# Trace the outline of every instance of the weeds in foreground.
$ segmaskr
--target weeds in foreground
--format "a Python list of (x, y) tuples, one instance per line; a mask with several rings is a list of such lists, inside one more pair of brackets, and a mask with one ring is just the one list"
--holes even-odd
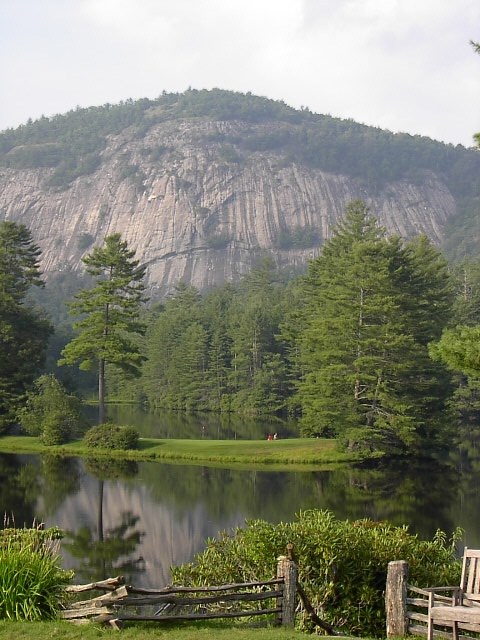
[(61, 569), (58, 553), (58, 530), (45, 530), (40, 526), (27, 529), (3, 528), (0, 538), (0, 619), (34, 621), (56, 618), (58, 610), (67, 597), (64, 588), (72, 576), (72, 572)]

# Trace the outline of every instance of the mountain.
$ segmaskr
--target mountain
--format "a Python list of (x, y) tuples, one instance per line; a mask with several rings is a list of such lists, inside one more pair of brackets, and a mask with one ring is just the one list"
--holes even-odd
[(32, 122), (0, 133), (0, 218), (27, 224), (42, 252), (42, 269), (46, 277), (66, 270), (83, 271), (82, 257), (107, 235), (119, 231), (142, 263), (148, 264), (147, 283), (153, 298), (169, 293), (180, 280), (202, 289), (242, 276), (265, 255), (271, 256), (279, 266), (300, 270), (318, 251), (342, 216), (346, 203), (355, 198), (363, 199), (389, 232), (408, 237), (423, 232), (455, 258), (474, 253), (480, 249), (479, 200), (480, 155), (477, 150), (440, 143), (424, 137), (398, 134), (303, 110), (296, 110), (279, 101), (216, 89), (163, 95), (155, 100), (142, 100), (82, 109)]

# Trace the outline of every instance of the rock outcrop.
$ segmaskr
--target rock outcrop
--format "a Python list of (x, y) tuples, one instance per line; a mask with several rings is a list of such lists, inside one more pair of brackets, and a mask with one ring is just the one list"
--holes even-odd
[(388, 231), (406, 237), (425, 232), (436, 244), (442, 244), (446, 222), (456, 215), (456, 202), (444, 182), (431, 171), (420, 172), (413, 181), (404, 180), (373, 188), (352, 177), (325, 172), (291, 161), (278, 151), (247, 151), (229, 141), (271, 131), (274, 123), (218, 122), (199, 117), (156, 123), (140, 136), (133, 126), (110, 138), (102, 154), (102, 162), (94, 173), (79, 177), (64, 188), (47, 186), (52, 169), (22, 169), (0, 168), (0, 213), (2, 218), (26, 224), (42, 251), (41, 267), (46, 277), (67, 267), (82, 271), (82, 258), (109, 233), (120, 232), (140, 261), (148, 266), (147, 285), (152, 296), (158, 297), (172, 290), (176, 283), (183, 281), (203, 290), (214, 285), (241, 277), (264, 255), (271, 255), (280, 266), (301, 267), (311, 257), (318, 254), (322, 243), (339, 221), (348, 202), (357, 198), (363, 199)]

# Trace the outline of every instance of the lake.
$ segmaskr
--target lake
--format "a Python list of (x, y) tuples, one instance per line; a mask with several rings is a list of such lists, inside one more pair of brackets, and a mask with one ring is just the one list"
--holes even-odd
[[(373, 468), (345, 468), (340, 470), (295, 472), (249, 471), (161, 463), (113, 461), (0, 454), (1, 501), (3, 512), (20, 526), (42, 521), (47, 526), (58, 525), (68, 533), (61, 550), (65, 566), (76, 569), (76, 581), (83, 582), (122, 574), (135, 584), (147, 587), (162, 587), (170, 582), (170, 566), (190, 561), (203, 549), (205, 539), (243, 525), (246, 519), (261, 518), (272, 522), (291, 521), (301, 509), (329, 509), (340, 519), (368, 518), (406, 525), (422, 537), (432, 537), (438, 528), (450, 534), (457, 525), (466, 530), (462, 541), (470, 547), (480, 547), (480, 524), (478, 516), (480, 506), (479, 457), (474, 446), (453, 456), (448, 466), (423, 462), (399, 462)], [(201, 416), (174, 414), (146, 414), (132, 408), (117, 409), (114, 418), (123, 424), (134, 424), (144, 436), (159, 437), (203, 437), (262, 438), (272, 430), (284, 436), (294, 435), (295, 426)]]

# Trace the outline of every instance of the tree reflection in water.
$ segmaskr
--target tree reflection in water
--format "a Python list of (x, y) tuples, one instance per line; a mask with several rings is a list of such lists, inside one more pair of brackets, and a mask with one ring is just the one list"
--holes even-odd
[(80, 561), (76, 571), (76, 579), (82, 578), (88, 581), (102, 580), (122, 574), (129, 582), (133, 581), (134, 576), (141, 574), (145, 569), (145, 563), (141, 556), (133, 557), (145, 533), (137, 530), (136, 526), (140, 518), (129, 511), (121, 511), (118, 524), (105, 530), (103, 518), (104, 500), (104, 484), (107, 479), (124, 479), (134, 477), (138, 472), (138, 465), (135, 461), (90, 458), (86, 463), (86, 468), (92, 476), (96, 477), (98, 481), (97, 504), (97, 529), (95, 535), (92, 529), (85, 525), (80, 527), (77, 532), (66, 531), (66, 539), (63, 544), (63, 548)]
[(45, 520), (46, 526), (58, 525), (70, 533), (65, 543), (65, 563), (77, 571), (78, 581), (97, 579), (125, 572), (141, 586), (156, 587), (168, 584), (170, 565), (191, 561), (196, 553), (203, 550), (205, 539), (243, 525), (247, 519), (263, 519), (271, 522), (292, 521), (299, 511), (309, 509), (329, 509), (339, 519), (360, 519), (387, 520), (396, 525), (408, 525), (411, 531), (430, 539), (438, 528), (449, 534), (459, 525), (466, 530), (464, 543), (472, 547), (480, 547), (480, 481), (478, 457), (473, 449), (452, 457), (446, 465), (415, 461), (399, 461), (368, 468), (348, 466), (332, 470), (300, 472), (225, 469), (205, 466), (165, 464), (150, 462), (136, 464), (102, 460), (85, 462), (73, 459), (48, 459), (35, 456), (1, 456), (0, 464), (2, 506), (14, 513), (17, 523)]

